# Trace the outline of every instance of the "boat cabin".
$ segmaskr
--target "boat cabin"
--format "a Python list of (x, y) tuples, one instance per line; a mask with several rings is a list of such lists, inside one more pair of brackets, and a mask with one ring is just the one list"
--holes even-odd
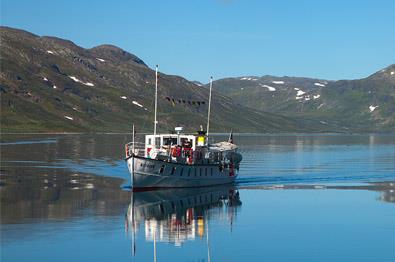
[(206, 145), (205, 142), (206, 139), (204, 131), (199, 131), (197, 135), (180, 134), (183, 128), (176, 128), (177, 134), (169, 134), (147, 135), (145, 137), (145, 156), (150, 156), (151, 152), (163, 150), (171, 150), (175, 148), (179, 148), (184, 151), (188, 150), (192, 152), (196, 151), (197, 147), (202, 147)]

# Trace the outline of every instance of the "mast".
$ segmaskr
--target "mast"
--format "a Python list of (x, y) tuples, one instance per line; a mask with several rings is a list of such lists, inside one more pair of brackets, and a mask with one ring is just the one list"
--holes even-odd
[(157, 101), (158, 85), (158, 65), (156, 65), (155, 76), (155, 107), (154, 124), (154, 135), (156, 135), (157, 117)]
[(213, 78), (211, 75), (210, 79), (210, 83), (209, 98), (208, 110), (207, 125), (207, 134), (206, 132), (207, 139), (206, 144), (208, 145), (209, 130), (210, 116), (211, 103), (212, 87), (212, 82)]
[(132, 147), (132, 187), (134, 186), (135, 174), (134, 167), (135, 169), (135, 154), (134, 156), (135, 152), (135, 127), (133, 123), (133, 131), (132, 129), (133, 134), (132, 138), (133, 142)]
[(134, 156), (135, 150), (135, 127), (133, 123), (132, 134), (132, 153)]

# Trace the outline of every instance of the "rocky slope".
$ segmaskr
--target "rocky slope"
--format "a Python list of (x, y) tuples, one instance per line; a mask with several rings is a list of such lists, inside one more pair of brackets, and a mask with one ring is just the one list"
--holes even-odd
[[(1, 67), (0, 80), (1, 104), (1, 132), (129, 132), (132, 124), (136, 124), (138, 131), (151, 131), (153, 127), (153, 110), (155, 74), (141, 59), (115, 46), (103, 45), (88, 49), (82, 48), (69, 41), (53, 37), (41, 37), (21, 30), (0, 26), (1, 47), (0, 56)], [(185, 126), (187, 131), (193, 131), (206, 124), (208, 89), (178, 76), (165, 75), (161, 73), (159, 77), (158, 122), (159, 131), (168, 131), (179, 125)], [(289, 118), (240, 105), (218, 92), (213, 92), (211, 131), (260, 132), (297, 131), (312, 131), (305, 123)]]
[(282, 77), (266, 76), (260, 77), (248, 76), (222, 79), (215, 81), (216, 90), (228, 95), (235, 101), (244, 106), (268, 112), (289, 116), (301, 121), (311, 121), (311, 127), (320, 128), (319, 126), (315, 126), (318, 120), (323, 129), (326, 125), (328, 129), (361, 132), (372, 131), (379, 132), (395, 131), (395, 65), (392, 65), (364, 79), (352, 80), (329, 81), (320, 79), (316, 79), (292, 77)]

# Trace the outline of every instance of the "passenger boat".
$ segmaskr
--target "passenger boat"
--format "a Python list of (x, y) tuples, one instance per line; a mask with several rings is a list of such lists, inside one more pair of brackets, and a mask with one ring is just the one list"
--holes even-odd
[(212, 79), (210, 81), (210, 87), (208, 109), (207, 131), (203, 131), (202, 129), (195, 134), (184, 134), (182, 127), (175, 127), (176, 133), (170, 134), (156, 134), (156, 128), (157, 122), (156, 118), (157, 106), (157, 77), (158, 67), (156, 67), (155, 115), (154, 120), (154, 133), (149, 135), (145, 135), (145, 141), (143, 145), (135, 142), (135, 134), (133, 125), (133, 141), (125, 145), (125, 158), (131, 176), (132, 186), (134, 190), (156, 188), (179, 187), (199, 187), (232, 183), (237, 177), (242, 156), (237, 152), (238, 148), (233, 142), (233, 136), (231, 132), (228, 141), (210, 144), (208, 143), (210, 118)]

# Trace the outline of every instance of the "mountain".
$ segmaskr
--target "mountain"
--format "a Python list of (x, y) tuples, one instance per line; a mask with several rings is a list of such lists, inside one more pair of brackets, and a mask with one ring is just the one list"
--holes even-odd
[(216, 90), (230, 97), (239, 104), (258, 110), (289, 116), (299, 121), (310, 122), (316, 124), (318, 120), (321, 126), (327, 126), (328, 129), (358, 132), (386, 132), (395, 130), (395, 65), (392, 65), (364, 79), (332, 81), (327, 80), (296, 77), (254, 76), (247, 76), (221, 79), (214, 82)]
[[(70, 41), (54, 37), (41, 37), (25, 31), (6, 27), (0, 27), (1, 48), (0, 53), (1, 70), (0, 77), (1, 109), (1, 132), (129, 132), (133, 123), (137, 126), (138, 131), (151, 131), (153, 127), (153, 120), (155, 81), (155, 72), (151, 69), (138, 57), (112, 45), (102, 45), (89, 49), (82, 48)], [(180, 77), (160, 73), (158, 93), (158, 131), (173, 130), (174, 126), (182, 125), (190, 132), (199, 129), (200, 125), (206, 126), (208, 89)], [(257, 132), (300, 131), (313, 131), (303, 123), (290, 118), (262, 111), (238, 104), (228, 97), (214, 90), (213, 97), (211, 125), (212, 131)]]

